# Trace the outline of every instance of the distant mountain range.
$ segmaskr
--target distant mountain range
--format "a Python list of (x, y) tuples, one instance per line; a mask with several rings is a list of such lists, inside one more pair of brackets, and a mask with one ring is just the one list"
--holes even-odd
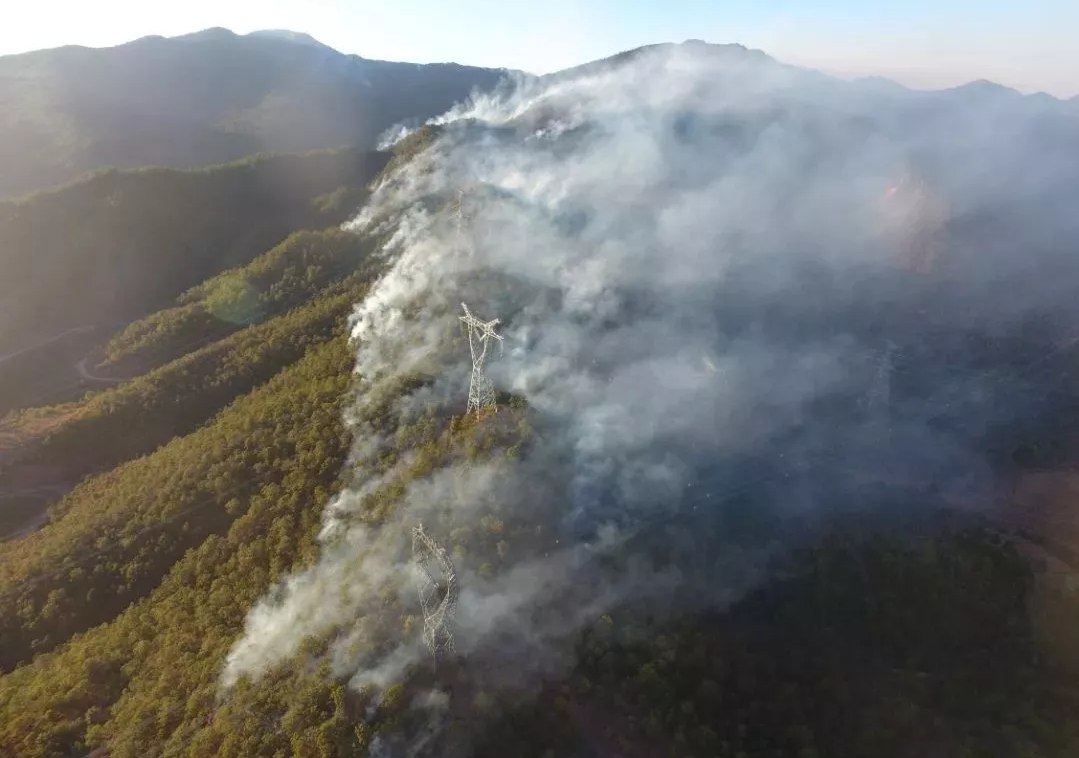
[[(182, 291), (230, 266), (243, 265), (294, 230), (338, 224), (356, 210), (368, 182), (390, 156), (372, 151), (380, 135), (396, 123), (416, 124), (444, 112), (476, 90), (486, 90), (510, 79), (525, 99), (533, 86), (615, 71), (639, 58), (648, 61), (636, 71), (640, 77), (665, 77), (664, 61), (707, 69), (710, 88), (698, 106), (735, 89), (749, 95), (739, 120), (707, 115), (710, 108), (676, 113), (671, 127), (683, 138), (718, 130), (747, 145), (768, 126), (814, 133), (819, 155), (841, 156), (852, 144), (874, 144), (899, 161), (962, 216), (965, 202), (985, 205), (984, 197), (996, 197), (993, 213), (974, 227), (996, 230), (1037, 228), (1046, 240), (1072, 238), (1072, 231), (1057, 228), (1076, 198), (1074, 178), (1079, 172), (1079, 102), (1027, 94), (983, 80), (942, 91), (916, 91), (879, 77), (847, 81), (780, 62), (757, 50), (692, 40), (641, 47), (539, 78), (508, 70), (374, 61), (339, 53), (307, 35), (277, 29), (240, 36), (221, 28), (180, 37), (149, 37), (110, 49), (68, 47), (0, 58), (0, 283), (0, 355), (86, 324), (120, 323), (166, 306)], [(524, 135), (565, 118), (568, 105), (549, 98), (506, 124)], [(997, 266), (1005, 271), (1013, 257), (1007, 245), (977, 245), (981, 257), (1003, 256)], [(272, 160), (245, 160), (254, 153), (287, 153)], [(757, 99), (753, 93), (776, 87), (784, 94)], [(37, 195), (12, 202), (1, 198), (32, 191)], [(70, 180), (92, 169), (98, 174), (76, 183)]]
[(373, 146), (382, 131), (400, 121), (421, 120), (443, 112), (478, 88), (491, 88), (507, 73), (502, 70), (443, 64), (421, 65), (370, 60), (332, 50), (307, 35), (284, 31), (264, 31), (242, 36), (217, 28), (175, 38), (147, 37), (112, 48), (98, 49), (71, 46), (0, 58), (0, 197), (10, 197), (64, 183), (87, 171), (105, 166), (124, 168), (150, 165), (186, 167), (230, 161), (258, 152)]
[[(231, 161), (259, 152), (281, 152), (344, 147), (373, 148), (383, 131), (399, 122), (417, 123), (443, 112), (476, 89), (491, 89), (510, 73), (508, 69), (479, 68), (447, 63), (424, 65), (373, 60), (338, 52), (308, 35), (286, 30), (268, 30), (239, 35), (221, 27), (172, 38), (152, 36), (111, 48), (95, 49), (71, 46), (0, 58), (0, 199), (62, 184), (85, 172), (105, 166), (124, 168), (147, 166), (188, 167)], [(940, 93), (918, 93), (876, 76), (854, 82), (861, 91), (884, 100), (916, 94), (927, 100), (996, 99), (1009, 106), (1019, 100), (1067, 110), (1079, 118), (1079, 98), (1063, 102), (1044, 94), (1028, 96), (984, 80)], [(688, 40), (681, 45), (736, 66), (771, 65), (794, 81), (827, 87), (840, 81), (819, 73), (782, 64), (756, 49)], [(642, 47), (540, 78), (574, 76), (615, 66), (646, 51), (671, 46), (672, 42)]]

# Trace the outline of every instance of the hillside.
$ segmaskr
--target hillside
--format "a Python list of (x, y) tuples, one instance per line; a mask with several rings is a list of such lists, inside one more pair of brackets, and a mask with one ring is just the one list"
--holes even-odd
[[(111, 217), (103, 178), (26, 200), (43, 240), (52, 227), (88, 227), (51, 268), (25, 253), (18, 260), (46, 292), (68, 283), (57, 328), (115, 313), (117, 329), (93, 336), (92, 371), (124, 378), (66, 403), (42, 403), (0, 419), (0, 439), (33, 439), (23, 458), (0, 469), (0, 523), (19, 533), (0, 543), (0, 756), (81, 758), (578, 756), (774, 758), (977, 756), (1072, 758), (1079, 749), (1079, 609), (1074, 468), (1079, 464), (1079, 267), (1074, 260), (1079, 160), (1056, 152), (1074, 139), (1058, 112), (1016, 104), (996, 130), (956, 135), (953, 127), (997, 118), (1003, 93), (889, 93), (792, 69), (745, 48), (694, 43), (649, 47), (542, 80), (407, 135), (391, 152), (278, 156), (205, 170), (105, 174), (146, 198)], [(130, 239), (148, 251), (127, 310), (56, 277), (69, 269), (96, 285), (112, 281)], [(64, 489), (28, 502), (22, 489), (33, 477)], [(171, 183), (195, 186), (185, 203), (167, 203)], [(489, 391), (492, 405), (469, 409), (470, 388)], [(279, 193), (251, 191), (261, 170)]]
[[(78, 481), (88, 474), (107, 469), (148, 452), (191, 431), (237, 397), (249, 392), (301, 357), (308, 346), (327, 340), (365, 286), (355, 277), (349, 277), (312, 296), (309, 301), (287, 313), (223, 338), (212, 335), (193, 344), (182, 356), (128, 382), (92, 394), (80, 402), (34, 409), (2, 421), (16, 428), (38, 418), (63, 420), (51, 424), (24, 461), (23, 468), (46, 467), (63, 481)], [(130, 433), (137, 426), (139, 434)]]
[(104, 361), (96, 370), (108, 369), (109, 373), (122, 375), (164, 363), (185, 354), (192, 346), (229, 333), (306, 303), (331, 282), (353, 271), (364, 262), (376, 242), (333, 228), (320, 231), (306, 230), (296, 232), (246, 265), (222, 272), (182, 294), (177, 300), (178, 304), (133, 322), (110, 339), (103, 348)]
[(171, 304), (182, 292), (225, 270), (244, 265), (297, 230), (338, 224), (345, 220), (371, 180), (387, 160), (384, 154), (359, 151), (329, 151), (295, 155), (257, 156), (236, 163), (193, 170), (154, 169), (103, 172), (59, 189), (0, 204), (0, 301), (4, 315), (0, 327), (0, 350), (9, 354), (0, 365), (0, 413), (41, 396), (62, 372), (62, 384), (71, 384), (74, 364), (116, 327)]
[(126, 168), (148, 166), (188, 167), (233, 161), (258, 152), (375, 146), (379, 133), (402, 120), (424, 120), (467, 98), (474, 88), (489, 89), (504, 75), (503, 71), (444, 64), (418, 65), (371, 60), (343, 54), (307, 38), (268, 34), (236, 35), (224, 29), (212, 29), (176, 38), (149, 37), (105, 50), (71, 46), (0, 58), (0, 199), (68, 182), (83, 172), (107, 166)]
[[(57, 504), (53, 523), (21, 541), (3, 543), (0, 554), (0, 596), (6, 608), (0, 636), (4, 653), (0, 666), (6, 669), (37, 651), (46, 651), (72, 634), (105, 621), (155, 585), (182, 553), (218, 528), (208, 511), (220, 504), (246, 499), (258, 479), (279, 482), (284, 473), (275, 457), (298, 454), (290, 437), (281, 434), (283, 418), (261, 399), (287, 380), (275, 375), (302, 358), (307, 351), (330, 338), (357, 290), (344, 290), (276, 323), (270, 322), (246, 335), (198, 352), (117, 391), (97, 397), (50, 437), (39, 458), (73, 476), (125, 463), (112, 472), (85, 481)], [(180, 515), (201, 511), (182, 531), (191, 533), (174, 543), (171, 534), (143, 539), (144, 535), (158, 531), (169, 512)], [(292, 407), (298, 433), (309, 434), (301, 419), (318, 417), (334, 406), (335, 399), (321, 395), (327, 409)], [(89, 550), (96, 556), (89, 570), (56, 570)], [(85, 604), (83, 594), (104, 586), (112, 586), (111, 599)], [(173, 484), (159, 487), (156, 505), (146, 500), (149, 482), (164, 484), (163, 476)], [(269, 380), (267, 385), (216, 417), (220, 408)], [(348, 377), (327, 376), (328, 387)], [(214, 420), (207, 428), (194, 431), (205, 418)]]

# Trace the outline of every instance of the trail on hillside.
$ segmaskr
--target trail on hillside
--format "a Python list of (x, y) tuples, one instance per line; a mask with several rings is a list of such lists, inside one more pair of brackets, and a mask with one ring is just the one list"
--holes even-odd
[(132, 377), (123, 378), (104, 376), (93, 373), (88, 369), (89, 356), (83, 358), (75, 365), (75, 369), (81, 378), (89, 381), (113, 384), (120, 383), (127, 381)]
[(92, 331), (96, 328), (94, 325), (85, 325), (66, 330), (29, 346), (7, 354), (0, 356), (0, 364), (8, 361), (58, 341), (69, 335), (74, 334), (86, 333)]

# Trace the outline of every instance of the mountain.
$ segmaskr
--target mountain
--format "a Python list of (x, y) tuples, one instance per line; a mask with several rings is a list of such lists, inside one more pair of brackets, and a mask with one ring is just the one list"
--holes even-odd
[(505, 75), (505, 71), (446, 64), (420, 65), (373, 60), (340, 53), (303, 34), (275, 31), (238, 35), (224, 29), (211, 29), (175, 38), (149, 37), (111, 48), (95, 49), (72, 46), (0, 58), (0, 197), (13, 196), (67, 182), (83, 172), (105, 166), (124, 168), (147, 166), (187, 167), (225, 162), (263, 151), (301, 151), (345, 146), (374, 147), (380, 132), (401, 121), (420, 121), (443, 112), (476, 89), (490, 89)]
[[(45, 399), (0, 418), (0, 725), (0, 754), (31, 758), (451, 756), (833, 756), (1032, 755), (1073, 758), (1079, 750), (1079, 603), (1075, 590), (1079, 382), (1075, 197), (1079, 167), (1069, 155), (1068, 105), (985, 88), (925, 94), (872, 82), (838, 82), (741, 48), (693, 42), (635, 50), (552, 78), (522, 77), (495, 102), (411, 132), (386, 153), (352, 150), (257, 157), (206, 169), (111, 171), (3, 206), (4, 302), (31, 329), (42, 344), (0, 348), (0, 370), (22, 369), (75, 339), (70, 361), (7, 379), (0, 400), (33, 400), (55, 372), (88, 371), (62, 404)], [(493, 394), (496, 408), (468, 409), (470, 379)], [(272, 32), (272, 42), (320, 51), (313, 39)], [(462, 302), (486, 325), (462, 334)], [(211, 29), (187, 40), (230, 41), (231, 32)], [(105, 318), (111, 331), (70, 332)]]
[(275, 29), (271, 30), (259, 30), (250, 33), (245, 36), (282, 40), (292, 42), (298, 44), (330, 49), (314, 38), (310, 35), (304, 33), (281, 29)]
[(365, 195), (366, 185), (390, 159), (386, 153), (346, 149), (293, 154), (255, 156), (233, 163), (188, 170), (158, 168), (123, 171), (107, 169), (61, 188), (0, 204), (0, 353), (8, 358), (0, 364), (0, 414), (58, 383), (74, 390), (70, 368), (111, 329), (169, 305), (186, 290), (227, 269), (245, 265), (295, 231), (337, 225), (348, 219)]
[(698, 65), (720, 65), (727, 72), (749, 67), (757, 71), (763, 70), (780, 71), (810, 79), (817, 79), (815, 72), (783, 64), (760, 50), (748, 48), (740, 44), (716, 44), (693, 39), (678, 43), (659, 43), (646, 45), (621, 52), (615, 55), (558, 71), (539, 77), (540, 81), (551, 82), (568, 80), (583, 76), (615, 71), (620, 67), (649, 56), (664, 55), (674, 53), (686, 53)]

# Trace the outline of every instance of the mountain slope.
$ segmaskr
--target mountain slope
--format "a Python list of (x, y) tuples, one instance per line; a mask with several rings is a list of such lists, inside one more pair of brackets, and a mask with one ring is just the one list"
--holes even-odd
[[(881, 232), (877, 204), (940, 192), (965, 200), (955, 216), (905, 211), (899, 224), (948, 231), (947, 253), (983, 251), (986, 233), (970, 234), (986, 198), (969, 194), (964, 153), (933, 171), (902, 173), (907, 149), (921, 139), (947, 158), (959, 137), (877, 112), (838, 84), (807, 90), (767, 81), (745, 81), (745, 102), (718, 88), (754, 75), (756, 64), (701, 58), (692, 46), (627, 56), (605, 81), (573, 84), (407, 137), (350, 229), (369, 236), (356, 251), (339, 232), (306, 232), (185, 292), (181, 303), (136, 324), (113, 348), (172, 357), (220, 316), (253, 321), (313, 295), (313, 300), (78, 405), (41, 410), (59, 455), (119, 465), (78, 485), (37, 534), (0, 546), (0, 663), (19, 666), (0, 676), (0, 754), (126, 758), (566, 755), (921, 758), (938, 754), (1073, 757), (1079, 744), (1079, 696), (1074, 639), (1079, 603), (1066, 583), (1036, 572), (1013, 533), (984, 517), (997, 498), (1007, 499), (1008, 455), (1022, 441), (1034, 446), (1017, 466), (1067, 466), (1079, 437), (1079, 365), (1066, 350), (1079, 318), (1052, 310), (1043, 279), (1026, 269), (1007, 313), (967, 256), (954, 265), (897, 266), (903, 246)], [(439, 594), (457, 583), (456, 648), (433, 658), (421, 635), (429, 610), (417, 594), (413, 529), (419, 522), (452, 560), (454, 575), (425, 576)], [(465, 413), (474, 336), (461, 334), (461, 301), (495, 324), (506, 349), (487, 354), (499, 408)], [(1052, 238), (1037, 224), (1017, 224), (997, 243), (1035, 269), (1076, 237)], [(327, 269), (360, 258), (378, 265), (321, 289)], [(331, 327), (353, 299), (352, 342)], [(981, 159), (994, 180), (1016, 154)], [(1016, 189), (991, 199), (1008, 209), (1032, 194)], [(1034, 150), (1029, 133), (1021, 143), (995, 142), (998, 152)], [(1075, 269), (1053, 269), (1059, 288), (1079, 282)], [(951, 110), (977, 122), (979, 103)], [(171, 433), (184, 435), (138, 458)]]
[[(74, 634), (106, 621), (151, 590), (186, 550), (202, 543), (209, 535), (228, 528), (241, 501), (287, 477), (288, 459), (314, 455), (321, 470), (322, 447), (314, 423), (335, 421), (338, 398), (326, 393), (349, 381), (347, 374), (321, 376), (313, 385), (286, 369), (331, 337), (359, 291), (355, 286), (330, 295), (289, 316), (253, 328), (246, 340), (242, 334), (193, 355), (99, 399), (56, 434), (56, 450), (47, 444), (43, 456), (59, 455), (58, 463), (93, 468), (104, 460), (101, 455), (79, 455), (85, 444), (102, 445), (112, 450), (103, 457), (131, 459), (108, 473), (87, 479), (58, 505), (52, 523), (22, 540), (0, 544), (0, 603), (5, 609), (0, 627), (0, 668), (7, 669), (37, 651), (47, 651)], [(263, 384), (217, 414), (232, 394)], [(208, 417), (214, 421), (189, 435), (175, 438)], [(107, 597), (98, 597), (103, 586), (111, 586)], [(324, 473), (336, 475), (336, 463)], [(155, 446), (173, 439), (154, 453)], [(291, 405), (282, 405), (292, 392)], [(171, 522), (176, 530), (162, 530)]]
[[(134, 674), (142, 686), (159, 687), (157, 677), (165, 672), (156, 661), (168, 661), (176, 676), (201, 679), (200, 712), (204, 717), (212, 707), (213, 670), (195, 661), (208, 654), (210, 667), (240, 623), (246, 606), (276, 575), (304, 554), (306, 538), (318, 525), (317, 509), (310, 506), (327, 498), (347, 451), (348, 441), (339, 417), (350, 378), (350, 355), (344, 337), (313, 349), (300, 362), (225, 413), (204, 431), (114, 473), (133, 487), (125, 492), (89, 482), (84, 493), (120, 498), (96, 516), (93, 507), (73, 509), (53, 537), (42, 535), (50, 543), (64, 530), (73, 541), (59, 570), (67, 576), (61, 595), (67, 596), (83, 578), (118, 571), (143, 575), (142, 592), (153, 588), (157, 581), (145, 585), (146, 568), (170, 574), (150, 599), (136, 604), (114, 621), (79, 635), (55, 653), (38, 656), (34, 663), (0, 678), (0, 752), (27, 758), (88, 753), (87, 734), (98, 732)], [(129, 592), (117, 598), (92, 581), (84, 586), (93, 596), (74, 598), (71, 608), (85, 612), (107, 595), (106, 618), (133, 600)], [(123, 548), (112, 540), (116, 527), (134, 537), (144, 558), (124, 565), (109, 558), (106, 552)], [(163, 473), (175, 484), (148, 503), (136, 480), (141, 467), (159, 483)], [(154, 728), (138, 736), (120, 726), (123, 739), (161, 754), (159, 741), (167, 736)], [(79, 535), (78, 522), (114, 523), (102, 533), (110, 548), (93, 547), (92, 531)], [(201, 478), (210, 486), (203, 494), (182, 482)], [(168, 553), (179, 562), (151, 565)], [(158, 637), (161, 630), (178, 630), (177, 636)], [(194, 693), (181, 684), (182, 700)], [(69, 604), (58, 595), (56, 611)], [(205, 602), (212, 584), (214, 600)], [(146, 667), (128, 665), (145, 659)], [(128, 526), (112, 521), (117, 514)], [(89, 617), (75, 620), (76, 629)], [(267, 446), (255, 453), (251, 445)], [(153, 511), (163, 505), (169, 513)]]
[(159, 311), (132, 323), (111, 338), (104, 348), (104, 363), (95, 370), (107, 368), (109, 374), (125, 375), (172, 360), (217, 335), (224, 335), (301, 305), (332, 281), (355, 270), (375, 245), (374, 241), (333, 227), (320, 231), (305, 230), (296, 232), (246, 265), (223, 272), (203, 282), (180, 296), (175, 306)]
[(101, 172), (67, 187), (0, 204), (0, 352), (12, 351), (0, 367), (0, 412), (25, 404), (74, 364), (101, 335), (101, 331), (170, 305), (179, 294), (221, 271), (248, 263), (296, 230), (342, 223), (362, 198), (364, 187), (386, 163), (387, 155), (370, 151), (342, 150), (293, 155), (257, 156), (231, 164), (192, 170), (158, 169)]
[(308, 346), (328, 339), (365, 287), (354, 277), (330, 286), (296, 309), (201, 347), (195, 346), (183, 356), (129, 382), (91, 395), (73, 411), (62, 405), (51, 415), (69, 412), (64, 422), (52, 428), (28, 465), (43, 466), (62, 473), (67, 481), (79, 481), (86, 474), (112, 467), (124, 461), (148, 453), (176, 437), (189, 433), (234, 399), (250, 391), (299, 359)]
[(0, 198), (64, 183), (83, 172), (107, 165), (123, 168), (151, 165), (182, 167), (225, 162), (263, 151), (296, 151), (346, 146), (373, 147), (380, 132), (400, 121), (422, 119), (439, 114), (477, 88), (490, 89), (503, 77), (504, 71), (445, 64), (418, 65), (370, 60), (343, 54), (302, 36), (275, 34), (236, 35), (222, 28), (174, 38), (149, 37), (108, 49), (66, 47), (0, 58)]

